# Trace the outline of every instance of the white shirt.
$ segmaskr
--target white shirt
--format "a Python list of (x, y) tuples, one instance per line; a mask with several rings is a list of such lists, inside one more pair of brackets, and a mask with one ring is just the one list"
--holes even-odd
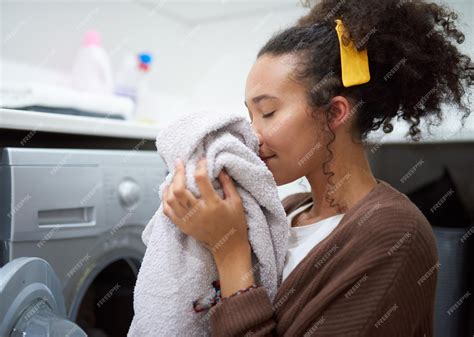
[(291, 227), (292, 219), (300, 212), (310, 207), (313, 203), (312, 201), (310, 204), (304, 205), (290, 213), (287, 217), (289, 225), (289, 229), (288, 250), (286, 256), (283, 273), (283, 281), (309, 252), (314, 247), (327, 237), (337, 226), (345, 214), (338, 214), (312, 224), (295, 227)]

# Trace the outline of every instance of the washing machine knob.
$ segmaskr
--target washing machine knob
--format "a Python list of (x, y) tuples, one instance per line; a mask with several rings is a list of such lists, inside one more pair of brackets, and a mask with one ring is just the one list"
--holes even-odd
[(138, 184), (134, 181), (130, 180), (124, 180), (119, 184), (118, 191), (120, 201), (125, 208), (131, 208), (135, 206), (138, 202), (140, 198), (140, 188)]

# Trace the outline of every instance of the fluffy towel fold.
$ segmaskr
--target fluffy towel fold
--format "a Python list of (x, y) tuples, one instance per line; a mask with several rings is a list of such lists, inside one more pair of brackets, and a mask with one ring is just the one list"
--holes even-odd
[[(253, 270), (257, 282), (266, 288), (271, 299), (275, 297), (281, 279), (287, 247), (288, 229), (286, 215), (280, 200), (274, 178), (264, 163), (258, 156), (258, 140), (249, 123), (244, 116), (235, 114), (225, 115), (210, 111), (201, 111), (177, 120), (159, 133), (156, 140), (156, 145), (158, 152), (168, 167), (170, 172), (158, 189), (161, 201), (164, 188), (171, 182), (174, 172), (176, 158), (182, 159), (186, 169), (186, 186), (196, 196), (201, 196), (194, 179), (197, 161), (205, 156), (207, 160), (208, 174), (219, 196), (223, 198), (223, 192), (217, 177), (223, 168), (233, 178), (243, 202), (249, 231), (249, 240), (252, 248)], [(200, 298), (210, 298), (213, 292), (212, 281), (219, 277), (211, 254), (207, 248), (192, 238), (182, 233), (170, 219), (163, 214), (162, 204), (147, 225), (141, 237), (147, 248), (138, 276), (134, 294), (134, 309), (135, 313), (128, 336), (206, 336), (210, 334), (209, 317), (212, 312), (194, 313), (192, 302)]]

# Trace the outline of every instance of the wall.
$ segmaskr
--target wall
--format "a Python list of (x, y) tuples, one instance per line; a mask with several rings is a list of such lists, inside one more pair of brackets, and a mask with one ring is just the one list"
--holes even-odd
[[(149, 81), (149, 90), (140, 107), (140, 113), (155, 118), (161, 126), (182, 114), (200, 107), (214, 107), (219, 113), (238, 112), (247, 115), (243, 102), (246, 77), (258, 50), (274, 32), (291, 24), (307, 11), (292, 0), (268, 1), (57, 1), (4, 1), (0, 2), (0, 27), (1, 31), (0, 76), (1, 81), (16, 80), (40, 80), (52, 82), (63, 82), (71, 67), (84, 32), (93, 27), (102, 33), (105, 47), (109, 53), (115, 71), (128, 51), (150, 51), (155, 58)], [(474, 6), (472, 0), (446, 2), (461, 13), (461, 19), (466, 23), (474, 21)], [(297, 182), (279, 188), (281, 196), (308, 188), (304, 178)], [(472, 28), (466, 25), (467, 38), (463, 48), (472, 52), (474, 48)]]

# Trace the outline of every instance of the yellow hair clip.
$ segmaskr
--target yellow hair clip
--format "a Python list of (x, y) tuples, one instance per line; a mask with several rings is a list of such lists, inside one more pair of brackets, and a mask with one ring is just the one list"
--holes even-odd
[(336, 23), (336, 29), (338, 36), (340, 47), (341, 64), (342, 76), (342, 80), (344, 87), (348, 87), (366, 83), (370, 81), (370, 75), (367, 50), (358, 51), (351, 40), (348, 45), (344, 45), (343, 40), (344, 30), (344, 26), (341, 20), (337, 18)]

